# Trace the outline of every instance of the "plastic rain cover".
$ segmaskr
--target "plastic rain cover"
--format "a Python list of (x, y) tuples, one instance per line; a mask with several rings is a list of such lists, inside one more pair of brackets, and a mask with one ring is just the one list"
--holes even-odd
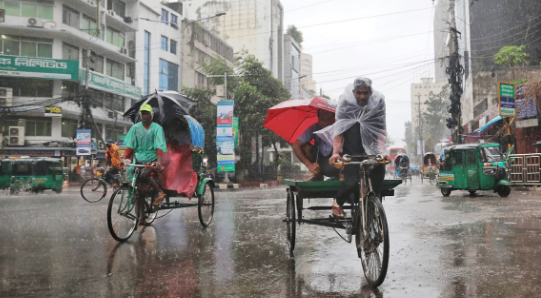
[(344, 92), (340, 97), (336, 111), (336, 121), (334, 124), (316, 132), (315, 133), (325, 142), (332, 144), (334, 137), (342, 134), (358, 122), (360, 125), (360, 133), (365, 151), (367, 155), (385, 154), (386, 150), (387, 135), (386, 130), (386, 108), (384, 95), (377, 91), (372, 89), (372, 94), (367, 105), (363, 106), (358, 105), (353, 93), (353, 84), (349, 84), (346, 88)]

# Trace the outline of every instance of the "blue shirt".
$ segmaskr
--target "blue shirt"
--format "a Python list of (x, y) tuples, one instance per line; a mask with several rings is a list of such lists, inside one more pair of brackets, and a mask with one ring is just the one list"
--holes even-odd
[(332, 145), (328, 144), (324, 142), (315, 134), (313, 133), (321, 129), (318, 123), (315, 123), (309, 127), (301, 134), (297, 140), (304, 144), (308, 143), (313, 139), (316, 147), (319, 147), (319, 152), (324, 156), (330, 156), (332, 153)]

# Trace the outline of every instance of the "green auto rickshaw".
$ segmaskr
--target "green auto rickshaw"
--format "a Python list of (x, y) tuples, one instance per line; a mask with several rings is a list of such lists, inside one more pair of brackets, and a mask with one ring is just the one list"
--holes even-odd
[(10, 184), (12, 173), (12, 169), (14, 161), (11, 159), (0, 159), (0, 189), (6, 189), (10, 188)]
[(469, 144), (452, 146), (445, 149), (444, 161), (440, 167), (438, 186), (441, 190), (442, 196), (449, 196), (453, 190), (468, 190), (472, 196), (478, 190), (492, 190), (497, 193), (501, 197), (507, 197), (510, 193), (510, 183), (509, 179), (510, 167), (508, 160), (513, 147), (504, 155), (498, 143), (487, 143), (485, 144)]
[(28, 191), (41, 192), (47, 189), (53, 190), (57, 193), (61, 193), (63, 185), (64, 178), (61, 160), (52, 158), (25, 158), (21, 159), (14, 159), (12, 162), (12, 166), (10, 186), (11, 193), (15, 194), (21, 191)]

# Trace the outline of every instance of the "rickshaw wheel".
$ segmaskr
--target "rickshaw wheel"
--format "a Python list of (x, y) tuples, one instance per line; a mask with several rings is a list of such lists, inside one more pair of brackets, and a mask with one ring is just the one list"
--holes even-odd
[(113, 193), (109, 202), (107, 212), (107, 222), (110, 233), (113, 238), (118, 241), (126, 241), (132, 234), (135, 230), (137, 223), (137, 208), (133, 208), (137, 200), (136, 193), (130, 201), (129, 197), (131, 194), (131, 187), (127, 186), (122, 186)]
[(367, 235), (363, 235), (362, 224), (357, 225), (355, 240), (358, 255), (361, 259), (363, 270), (366, 278), (369, 284), (376, 287), (382, 284), (386, 276), (388, 268), (390, 246), (388, 225), (387, 221), (386, 214), (379, 198), (373, 195), (369, 195), (367, 203), (366, 218), (366, 229)]
[(58, 194), (62, 193), (62, 188), (57, 189), (53, 190), (56, 191), (54, 192)]
[(443, 196), (447, 197), (450, 196), (451, 192), (451, 190), (446, 188), (441, 188), (441, 192)]
[(215, 199), (213, 190), (210, 183), (205, 184), (204, 194), (199, 194), (198, 207), (198, 214), (200, 222), (203, 227), (207, 227), (212, 222), (215, 205)]
[(511, 190), (510, 187), (506, 186), (502, 186), (498, 188), (497, 192), (500, 197), (507, 197), (510, 193)]
[(287, 234), (287, 238), (289, 243), (289, 251), (291, 256), (293, 256), (294, 246), (295, 248), (296, 229), (295, 206), (295, 201), (291, 192), (288, 189), (287, 199), (286, 204), (287, 202), (286, 211)]
[(80, 191), (82, 198), (86, 201), (90, 203), (95, 203), (99, 201), (104, 198), (107, 194), (107, 187), (102, 180), (96, 178), (92, 178), (85, 181), (81, 186)]
[(145, 213), (144, 211), (145, 219), (145, 224), (149, 225), (152, 224), (157, 217), (158, 213), (158, 207), (155, 208), (155, 211), (152, 205), (152, 198), (151, 196), (147, 196), (144, 201), (145, 203)]

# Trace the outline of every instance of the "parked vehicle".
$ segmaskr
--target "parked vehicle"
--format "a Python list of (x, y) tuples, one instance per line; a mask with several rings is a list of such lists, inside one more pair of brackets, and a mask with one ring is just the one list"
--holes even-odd
[(449, 196), (453, 190), (467, 190), (473, 195), (478, 190), (492, 190), (502, 197), (506, 197), (511, 193), (509, 175), (510, 171), (509, 156), (513, 149), (512, 148), (504, 155), (498, 143), (488, 143), (486, 144), (470, 144), (453, 146), (445, 149), (445, 154), (444, 161), (440, 168), (438, 186), (441, 190), (443, 196)]

